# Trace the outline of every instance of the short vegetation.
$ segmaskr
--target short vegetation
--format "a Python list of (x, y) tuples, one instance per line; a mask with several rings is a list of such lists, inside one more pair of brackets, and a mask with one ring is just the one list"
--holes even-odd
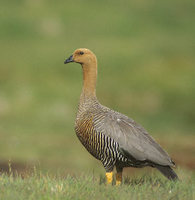
[(116, 200), (120, 199), (121, 200), (125, 199), (138, 200), (148, 199), (153, 200), (192, 200), (194, 196), (195, 186), (195, 176), (185, 171), (180, 171), (179, 175), (184, 179), (177, 182), (172, 182), (155, 174), (151, 176), (147, 175), (140, 177), (126, 178), (121, 186), (117, 186), (105, 185), (104, 181), (100, 182), (101, 179), (96, 177), (86, 175), (82, 175), (78, 177), (71, 176), (69, 175), (65, 177), (57, 176), (52, 177), (47, 174), (41, 174), (36, 171), (32, 174), (25, 177), (17, 176), (13, 177), (13, 175), (8, 176), (4, 174), (0, 177), (0, 189), (1, 187), (0, 199), (12, 200), (17, 199), (34, 199), (38, 200), (49, 199), (53, 200), (58, 199), (69, 200), (76, 199), (78, 200), (89, 199), (100, 200), (98, 199)]

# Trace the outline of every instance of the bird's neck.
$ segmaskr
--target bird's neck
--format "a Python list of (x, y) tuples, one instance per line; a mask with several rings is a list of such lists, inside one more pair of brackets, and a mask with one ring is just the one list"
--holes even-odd
[(96, 99), (96, 88), (97, 72), (97, 62), (91, 62), (87, 64), (82, 64), (83, 74), (83, 87), (81, 96), (89, 98), (93, 98), (95, 97)]

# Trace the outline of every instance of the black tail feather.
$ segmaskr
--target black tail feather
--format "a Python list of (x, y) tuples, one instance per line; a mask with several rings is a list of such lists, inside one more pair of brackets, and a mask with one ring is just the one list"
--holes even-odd
[(177, 175), (174, 171), (170, 166), (162, 166), (159, 165), (155, 166), (162, 174), (170, 180), (176, 181), (177, 179), (178, 181), (178, 176)]

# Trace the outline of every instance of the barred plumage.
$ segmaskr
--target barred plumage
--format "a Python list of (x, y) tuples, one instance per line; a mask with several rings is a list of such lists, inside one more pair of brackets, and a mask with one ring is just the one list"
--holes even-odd
[(74, 62), (82, 64), (83, 72), (83, 89), (80, 98), (79, 106), (75, 123), (75, 130), (79, 139), (86, 149), (96, 158), (101, 161), (106, 171), (107, 183), (112, 182), (112, 172), (114, 167), (116, 166), (117, 173), (116, 180), (116, 184), (120, 184), (122, 180), (122, 171), (124, 167), (141, 167), (148, 166), (155, 167), (165, 175), (168, 179), (174, 180), (178, 178), (177, 176), (171, 168), (174, 164), (174, 163), (166, 152), (154, 140), (147, 132), (147, 131), (133, 120), (124, 115), (114, 111), (100, 104), (97, 99), (95, 90), (97, 73), (97, 62), (96, 57), (89, 49), (77, 49), (70, 58), (65, 61), (65, 63)]

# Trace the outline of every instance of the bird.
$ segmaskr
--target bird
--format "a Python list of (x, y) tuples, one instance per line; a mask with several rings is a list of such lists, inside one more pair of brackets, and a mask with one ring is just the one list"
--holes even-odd
[(73, 62), (78, 63), (82, 66), (83, 76), (83, 85), (78, 107), (75, 123), (75, 131), (79, 140), (89, 153), (97, 159), (101, 161), (106, 172), (106, 182), (108, 185), (113, 183), (114, 168), (116, 168), (116, 185), (121, 185), (122, 181), (122, 174), (123, 168), (128, 167), (143, 168), (141, 167), (149, 166), (157, 169), (167, 178), (174, 181), (179, 178), (172, 168), (175, 164), (168, 154), (148, 133), (143, 127), (127, 116), (100, 104), (96, 96), (97, 65), (97, 59), (95, 54), (90, 50), (86, 48), (79, 48), (74, 51), (72, 55), (65, 60), (64, 64), (72, 63)]

